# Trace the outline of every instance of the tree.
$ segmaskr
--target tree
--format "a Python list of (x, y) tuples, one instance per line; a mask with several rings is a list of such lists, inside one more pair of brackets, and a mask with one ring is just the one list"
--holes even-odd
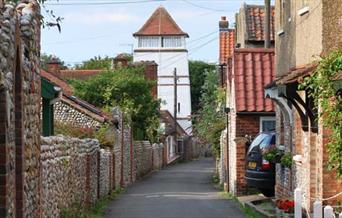
[(189, 61), (189, 69), (191, 85), (191, 96), (192, 110), (194, 114), (200, 109), (200, 102), (202, 86), (204, 85), (205, 77), (206, 72), (210, 71), (215, 70), (215, 65), (211, 65), (202, 61)]
[[(112, 66), (113, 58), (106, 56), (103, 58), (100, 56), (95, 56), (95, 57), (90, 59), (90, 60), (83, 61), (82, 64), (81, 64), (75, 66), (76, 69), (95, 70), (101, 70), (110, 69)], [(125, 54), (120, 54), (121, 57), (123, 57), (129, 61), (132, 61), (133, 59), (132, 55), (123, 53)]]
[(225, 92), (223, 88), (219, 88), (218, 83), (218, 79), (216, 71), (212, 70), (206, 72), (204, 77), (205, 81), (201, 92), (202, 94), (200, 99), (201, 101), (201, 107), (198, 112), (195, 122), (194, 127), (195, 132), (198, 136), (201, 139), (205, 142), (211, 144), (213, 153), (216, 155), (219, 155), (220, 147), (220, 137), (222, 130), (224, 130), (226, 123), (226, 117), (223, 109), (225, 96)]
[(144, 78), (144, 68), (122, 68), (114, 71), (112, 70), (106, 70), (100, 74), (91, 78), (91, 79), (84, 81), (73, 81), (73, 85), (75, 89), (75, 95), (101, 108), (111, 108), (115, 106), (119, 106), (125, 114), (126, 118), (129, 118), (132, 122), (134, 130), (139, 131), (137, 130), (143, 131), (145, 137), (146, 137), (152, 141), (156, 141), (156, 131), (158, 128), (159, 122), (155, 121), (159, 119), (158, 109), (159, 109), (160, 102), (153, 97), (151, 91), (154, 83)]
[(76, 69), (80, 69), (95, 70), (101, 70), (110, 69), (111, 67), (112, 62), (113, 58), (106, 56), (103, 58), (100, 56), (94, 56), (96, 57), (89, 59), (91, 60), (84, 61), (80, 64), (75, 66)]
[(47, 64), (53, 59), (57, 60), (60, 64), (61, 69), (63, 70), (68, 68), (65, 64), (65, 62), (60, 59), (60, 58), (50, 54), (42, 53), (40, 58), (41, 62), (41, 68), (45, 70), (47, 70)]

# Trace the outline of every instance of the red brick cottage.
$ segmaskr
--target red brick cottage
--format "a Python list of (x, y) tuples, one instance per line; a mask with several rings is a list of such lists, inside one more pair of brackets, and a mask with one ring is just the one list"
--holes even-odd
[[(223, 132), (221, 139), (221, 144), (220, 179), (226, 190), (236, 195), (242, 195), (246, 190), (244, 175), (245, 173), (245, 158), (246, 144), (247, 140), (246, 135), (254, 137), (262, 131), (275, 129), (275, 112), (273, 103), (264, 97), (264, 86), (273, 80), (275, 76), (274, 65), (274, 49), (262, 49), (264, 41), (264, 27), (263, 23), (264, 15), (264, 6), (258, 5), (250, 5), (244, 4), (236, 16), (236, 29), (230, 29), (229, 24), (225, 17), (222, 17), (219, 23), (220, 33), (220, 64), (226, 72), (221, 78), (226, 79), (227, 95), (227, 101), (226, 110), (228, 119), (227, 126), (228, 131)], [(271, 30), (271, 43), (274, 44), (274, 10), (272, 7)]]
[(269, 99), (265, 99), (263, 87), (274, 79), (274, 53), (273, 49), (267, 49), (258, 48), (254, 49), (235, 49), (232, 59), (232, 68), (228, 73), (227, 78), (227, 104), (226, 104), (228, 115), (228, 144), (226, 152), (228, 161), (228, 167), (229, 171), (227, 181), (229, 187), (229, 191), (236, 195), (240, 195), (244, 193), (246, 189), (244, 176), (245, 170), (245, 165), (246, 135), (254, 137), (259, 133), (263, 131), (267, 131), (275, 129), (274, 105)]

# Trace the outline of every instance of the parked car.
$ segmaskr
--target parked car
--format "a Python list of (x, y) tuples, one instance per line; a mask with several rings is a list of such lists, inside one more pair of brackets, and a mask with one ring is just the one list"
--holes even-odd
[(275, 176), (275, 164), (268, 161), (264, 159), (263, 154), (270, 149), (275, 147), (275, 132), (262, 132), (252, 141), (247, 151), (246, 156), (246, 165), (245, 178), (248, 186), (257, 188), (259, 190), (266, 196), (269, 197), (274, 196)]

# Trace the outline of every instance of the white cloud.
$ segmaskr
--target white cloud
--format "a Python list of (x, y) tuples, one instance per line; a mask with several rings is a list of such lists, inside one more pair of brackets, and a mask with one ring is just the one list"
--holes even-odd
[(66, 22), (70, 22), (89, 25), (94, 25), (108, 23), (112, 23), (110, 24), (117, 23), (115, 24), (122, 23), (133, 23), (139, 21), (139, 17), (133, 14), (131, 14), (126, 11), (120, 10), (122, 11), (112, 10), (111, 11), (83, 12), (75, 12), (63, 15), (65, 23)]

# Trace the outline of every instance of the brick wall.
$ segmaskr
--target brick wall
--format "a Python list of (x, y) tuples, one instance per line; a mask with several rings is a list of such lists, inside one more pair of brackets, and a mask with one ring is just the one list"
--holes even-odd
[(253, 137), (254, 137), (259, 133), (260, 125), (260, 116), (256, 115), (238, 115), (236, 121), (236, 137), (245, 137), (245, 135), (249, 135)]
[[(335, 195), (340, 192), (342, 192), (342, 181), (336, 177), (336, 173), (327, 169), (326, 163), (328, 163), (329, 156), (328, 149), (326, 145), (329, 141), (329, 139), (331, 132), (327, 129), (322, 127), (321, 130), (322, 147), (323, 159), (322, 161), (323, 165), (321, 169), (320, 170), (322, 173), (321, 187), (322, 189), (322, 197), (324, 198), (328, 198)], [(342, 196), (338, 197), (324, 202), (325, 204), (336, 205), (337, 203), (342, 201)]]
[[(328, 160), (328, 152), (326, 144), (329, 142), (330, 131), (326, 129), (320, 124), (318, 134), (310, 131), (303, 131), (301, 121), (298, 113), (294, 110), (292, 111), (294, 119), (294, 123), (292, 126), (284, 121), (281, 117), (279, 109), (277, 109), (277, 144), (284, 144), (285, 146), (286, 152), (290, 152), (294, 155), (301, 155), (302, 159), (301, 162), (294, 162), (291, 169), (284, 168), (277, 164), (276, 171), (276, 198), (286, 198), (293, 197), (293, 192), (295, 188), (301, 188), (303, 195), (303, 206), (310, 210), (312, 209), (313, 203), (316, 198), (320, 199), (330, 197), (342, 191), (342, 182), (336, 178), (336, 174), (332, 171), (329, 171), (326, 164)], [(336, 205), (337, 202), (342, 200), (342, 198), (340, 197), (322, 203)]]
[[(221, 182), (227, 190), (235, 195), (243, 195), (246, 191), (246, 186), (244, 178), (245, 172), (245, 168), (246, 144), (247, 142), (245, 136), (248, 135), (254, 137), (259, 133), (260, 123), (260, 115), (238, 115), (232, 110), (229, 115), (228, 136), (221, 135), (221, 167), (220, 167), (222, 171), (220, 176)], [(227, 139), (224, 137), (228, 137), (228, 146), (225, 145)]]

